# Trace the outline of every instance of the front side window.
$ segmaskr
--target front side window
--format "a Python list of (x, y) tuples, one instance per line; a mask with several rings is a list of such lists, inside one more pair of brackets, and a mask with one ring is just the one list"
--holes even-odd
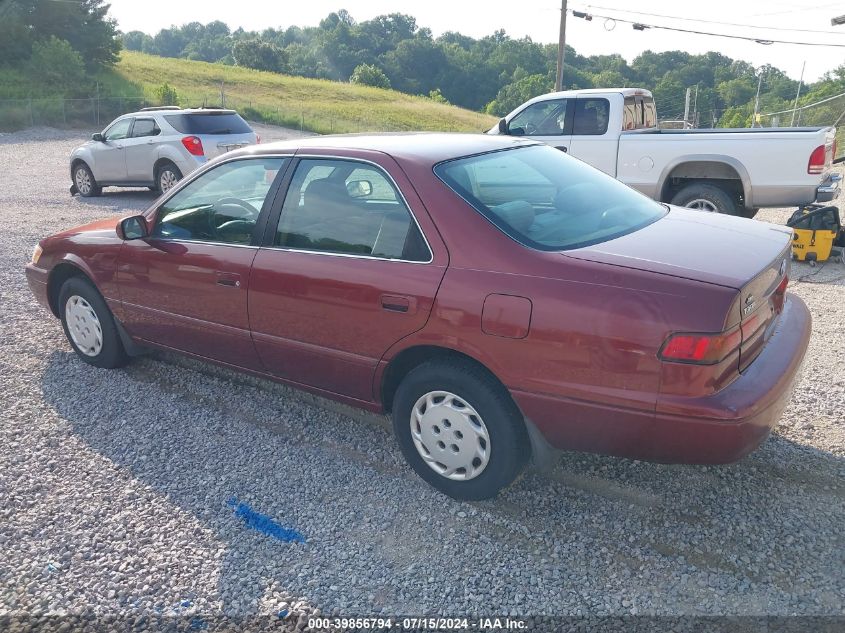
[(159, 208), (152, 236), (161, 238), (247, 245), (251, 243), (253, 233), (261, 210), (272, 186), (287, 159), (274, 157), (238, 160), (224, 163), (200, 176), (176, 193)]
[(319, 252), (365, 256), (412, 261), (429, 261), (431, 254), (410, 212), (392, 182), (382, 170), (372, 165), (356, 161), (313, 159), (304, 159), (298, 164), (284, 202), (274, 241), (275, 246)]
[(132, 124), (132, 118), (127, 118), (116, 122), (106, 130), (104, 136), (107, 141), (112, 141), (124, 139), (129, 135), (130, 128)]
[(160, 130), (153, 119), (136, 119), (132, 131), (132, 137), (137, 138), (155, 136), (159, 134)]
[(528, 106), (511, 119), (507, 127), (512, 135), (559, 136), (569, 134), (566, 117), (567, 109), (567, 99), (558, 99), (538, 102)]
[(572, 135), (602, 135), (606, 133), (608, 128), (609, 112), (610, 108), (608, 99), (603, 98), (579, 98), (576, 102)]
[(666, 214), (665, 207), (582, 162), (568, 157), (552, 147), (544, 145), (523, 147), (453, 160), (437, 165), (434, 170), (438, 177), (504, 233), (524, 245), (541, 250), (554, 251), (573, 249), (607, 241), (635, 231), (658, 220)]

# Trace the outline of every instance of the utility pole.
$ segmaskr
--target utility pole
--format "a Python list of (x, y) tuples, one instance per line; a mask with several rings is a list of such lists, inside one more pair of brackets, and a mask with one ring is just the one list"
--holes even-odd
[(557, 69), (555, 85), (555, 92), (563, 90), (563, 83), (565, 48), (566, 25), (567, 9), (567, 0), (562, 0), (561, 5), (561, 11), (559, 37), (559, 46), (557, 62)]
[(798, 101), (803, 82), (803, 76), (806, 64), (805, 60), (802, 65), (802, 69), (799, 81), (798, 89), (794, 103), (792, 114), (792, 118), (791, 122), (790, 127), (794, 127), (797, 105)]
[(752, 120), (751, 127), (757, 127), (757, 118), (759, 110), (759, 99), (764, 71), (761, 70), (760, 75), (758, 79), (758, 85), (756, 93), (755, 100), (754, 112)]
[(697, 106), (698, 88), (698, 84), (696, 84), (695, 89), (695, 93), (693, 105), (693, 127), (698, 129), (698, 117)]
[(685, 124), (689, 122), (689, 116), (691, 96), (691, 89), (689, 86), (686, 90), (684, 115), (683, 119)]

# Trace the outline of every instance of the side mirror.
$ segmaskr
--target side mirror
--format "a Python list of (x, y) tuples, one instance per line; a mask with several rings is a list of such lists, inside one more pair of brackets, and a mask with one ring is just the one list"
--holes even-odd
[(91, 135), (93, 136), (91, 137), (93, 141), (102, 142), (106, 141), (105, 140), (105, 136), (104, 138), (103, 134), (98, 132)]
[(501, 118), (498, 123), (498, 130), (500, 134), (507, 135), (509, 134), (508, 123), (505, 118)]
[(148, 236), (148, 228), (146, 218), (142, 215), (136, 215), (121, 220), (117, 228), (118, 237), (123, 240), (129, 240), (142, 239)]
[(346, 183), (346, 187), (349, 194), (352, 198), (357, 198), (369, 196), (372, 192), (373, 188), (371, 182), (367, 180), (354, 180)]

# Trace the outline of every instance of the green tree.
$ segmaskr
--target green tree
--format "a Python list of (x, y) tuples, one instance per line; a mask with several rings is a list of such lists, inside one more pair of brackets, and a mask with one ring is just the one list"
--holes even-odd
[(288, 58), (285, 50), (275, 45), (260, 40), (256, 38), (237, 41), (232, 48), (232, 53), (237, 65), (254, 69), (282, 73), (287, 71), (288, 65)]
[(28, 73), (37, 85), (53, 93), (68, 94), (86, 85), (86, 78), (85, 65), (80, 54), (72, 48), (69, 42), (52, 36), (46, 40), (33, 43), (32, 54), (27, 64)]
[(488, 104), (486, 108), (487, 113), (499, 116), (504, 116), (524, 102), (532, 98), (548, 92), (553, 88), (553, 82), (545, 75), (536, 74), (525, 77), (514, 83), (504, 86), (498, 93), (495, 99)]
[(160, 105), (170, 106), (179, 104), (177, 91), (166, 82), (165, 83), (156, 88), (154, 92), (156, 99)]
[(360, 64), (354, 70), (349, 80), (352, 83), (388, 89), (391, 87), (390, 81), (383, 71), (375, 65), (365, 64)]
[(448, 105), (449, 101), (443, 96), (439, 88), (437, 88), (430, 91), (428, 97), (435, 102)]
[(40, 0), (14, 0), (14, 2), (0, 3), (3, 12), (0, 16), (0, 65), (22, 63), (29, 55), (35, 42), (48, 40), (52, 36), (65, 40), (81, 55), (88, 71), (94, 71), (117, 62), (121, 44), (115, 21), (108, 16), (109, 5), (102, 0), (76, 0), (72, 2), (51, 2)]

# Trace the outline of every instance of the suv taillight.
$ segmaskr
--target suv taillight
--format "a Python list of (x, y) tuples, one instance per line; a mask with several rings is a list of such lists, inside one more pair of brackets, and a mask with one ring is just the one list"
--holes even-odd
[(188, 136), (182, 138), (181, 141), (183, 145), (191, 155), (198, 156), (204, 156), (204, 149), (201, 140), (196, 136)]
[(821, 145), (814, 149), (810, 156), (807, 171), (810, 174), (821, 174), (824, 170), (826, 159), (825, 145)]

